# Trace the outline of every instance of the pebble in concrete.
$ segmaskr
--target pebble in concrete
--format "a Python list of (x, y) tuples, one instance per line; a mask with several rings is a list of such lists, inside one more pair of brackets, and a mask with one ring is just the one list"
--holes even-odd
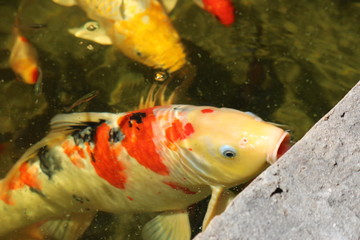
[(360, 81), (351, 91), (275, 164), (270, 167), (249, 185), (245, 190), (240, 193), (223, 214), (214, 218), (205, 232), (198, 235), (195, 240), (212, 240), (219, 239), (223, 240), (258, 239), (277, 240), (281, 239), (288, 240), (321, 239), (332, 240), (360, 239)]

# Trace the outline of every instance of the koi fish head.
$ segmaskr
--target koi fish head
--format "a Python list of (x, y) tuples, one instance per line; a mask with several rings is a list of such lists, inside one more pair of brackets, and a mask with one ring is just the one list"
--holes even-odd
[(164, 11), (162, 5), (157, 1), (151, 1), (149, 6), (142, 12), (135, 14), (124, 11), (124, 20), (114, 22), (113, 33), (114, 45), (122, 51), (127, 56), (143, 64), (153, 68), (163, 69), (169, 71), (170, 73), (178, 70), (186, 63), (184, 49), (180, 41), (180, 37), (172, 25), (170, 20)]
[(220, 184), (229, 187), (243, 183), (253, 178), (266, 168), (270, 164), (275, 162), (289, 147), (290, 135), (283, 130), (269, 123), (262, 121), (260, 118), (250, 114), (227, 108), (199, 107), (188, 113), (186, 120), (188, 123), (183, 123), (184, 132), (189, 130), (189, 124), (191, 124), (191, 134), (187, 134), (187, 137), (177, 143), (184, 157), (184, 163), (198, 174), (212, 185)]

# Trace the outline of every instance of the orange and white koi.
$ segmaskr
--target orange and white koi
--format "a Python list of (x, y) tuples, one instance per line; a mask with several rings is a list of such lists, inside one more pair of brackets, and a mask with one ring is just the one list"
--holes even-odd
[(42, 78), (42, 72), (39, 64), (37, 52), (34, 47), (26, 37), (21, 34), (20, 29), (19, 31), (20, 26), (14, 26), (14, 42), (12, 47), (10, 56), (9, 60), (9, 64), (11, 68), (14, 72), (18, 78), (20, 80), (28, 84), (35, 84), (40, 82)]
[[(77, 239), (89, 224), (96, 211), (104, 211), (117, 214), (128, 213), (159, 213), (156, 217), (143, 226), (142, 234), (144, 239), (190, 239), (191, 231), (186, 208), (211, 194), (211, 198), (203, 224), (204, 229), (214, 216), (223, 210), (231, 197), (227, 189), (250, 180), (279, 158), (288, 148), (290, 135), (283, 130), (252, 115), (232, 109), (183, 105), (168, 105), (119, 114), (107, 113), (77, 113), (56, 115), (51, 122), (51, 130), (47, 136), (28, 150), (0, 183), (0, 236), (7, 236), (22, 228), (31, 229), (34, 236), (41, 234), (45, 237), (63, 236), (54, 239)], [(34, 226), (40, 229), (34, 233)], [(51, 229), (57, 229), (54, 233)]]
[(156, 0), (52, 0), (56, 3), (67, 6), (78, 5), (87, 13), (88, 17), (94, 20), (98, 23), (98, 27), (92, 22), (90, 29), (86, 23), (84, 27), (77, 29), (72, 29), (69, 31), (76, 36), (97, 42), (101, 44), (112, 44), (127, 56), (145, 65), (155, 68), (163, 69), (172, 72), (179, 70), (186, 62), (186, 56), (178, 34), (174, 28), (162, 5)]

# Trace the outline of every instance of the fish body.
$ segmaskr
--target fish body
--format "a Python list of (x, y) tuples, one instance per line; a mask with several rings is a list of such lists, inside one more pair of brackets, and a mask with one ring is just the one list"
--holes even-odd
[(75, 29), (69, 30), (76, 36), (84, 36), (84, 38), (95, 41), (102, 44), (112, 44), (127, 56), (145, 65), (155, 68), (163, 69), (172, 72), (179, 70), (186, 63), (184, 49), (179, 36), (162, 6), (157, 0), (54, 0), (54, 2), (67, 6), (78, 5), (87, 13), (88, 17), (98, 22), (102, 30), (91, 32), (93, 30)]
[(109, 113), (78, 113), (57, 115), (51, 122), (51, 131), (46, 137), (28, 150), (0, 183), (0, 219), (2, 223), (0, 230), (0, 237), (19, 229), (43, 223), (43, 229), (53, 219), (74, 214), (91, 214), (99, 210), (118, 214), (156, 212), (160, 214), (144, 226), (143, 233), (144, 239), (189, 239), (191, 234), (186, 208), (212, 194), (204, 226), (223, 208), (218, 206), (226, 189), (248, 181), (264, 170), (269, 163), (273, 163), (288, 147), (289, 135), (281, 129), (243, 112), (225, 108), (201, 107), (186, 105), (170, 105), (117, 114)]
[(42, 75), (41, 69), (39, 64), (37, 51), (27, 38), (21, 34), (17, 26), (14, 26), (14, 42), (12, 47), (10, 56), (9, 60), (9, 64), (11, 68), (14, 72), (20, 81), (29, 84), (35, 84), (41, 81)]
[(224, 25), (228, 26), (232, 24), (235, 20), (235, 9), (231, 1), (232, 0), (194, 0), (195, 3), (205, 10), (209, 12), (218, 18), (219, 21)]

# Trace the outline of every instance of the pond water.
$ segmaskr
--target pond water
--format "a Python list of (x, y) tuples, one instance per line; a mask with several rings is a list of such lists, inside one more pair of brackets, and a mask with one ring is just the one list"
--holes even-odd
[[(329, 1), (309, 0), (300, 2), (276, 0), (233, 0), (236, 9), (236, 22), (230, 27), (223, 26), (211, 15), (194, 5), (192, 1), (179, 1), (175, 9), (170, 15), (174, 25), (182, 39), (189, 60), (196, 71), (188, 86), (176, 99), (175, 103), (235, 108), (240, 110), (253, 112), (265, 120), (281, 124), (291, 132), (294, 142), (300, 139), (308, 129), (339, 101), (360, 78), (360, 51), (359, 47), (360, 31), (360, 2), (348, 0)], [(94, 99), (73, 109), (73, 111), (86, 111), (119, 112), (137, 109), (141, 95), (145, 96), (148, 89), (154, 81), (153, 76), (155, 71), (129, 59), (110, 46), (103, 46), (93, 42), (76, 38), (68, 33), (68, 29), (82, 25), (88, 18), (82, 10), (76, 7), (65, 7), (57, 5), (49, 0), (31, 0), (21, 12), (20, 20), (22, 25), (46, 24), (46, 27), (35, 29), (24, 29), (23, 33), (34, 45), (38, 52), (43, 72), (43, 87), (41, 95), (34, 95), (34, 87), (17, 81), (8, 64), (14, 17), (20, 2), (0, 0), (0, 9), (0, 177), (4, 174), (29, 146), (42, 138), (48, 129), (48, 122), (55, 114), (65, 112), (64, 108), (91, 91), (97, 90), (98, 94)], [(130, 216), (124, 220), (101, 213), (83, 239), (111, 239), (112, 227), (115, 223), (127, 225), (123, 238), (136, 239), (138, 224), (147, 220), (139, 216)], [(194, 213), (192, 221), (196, 222), (197, 217)]]

